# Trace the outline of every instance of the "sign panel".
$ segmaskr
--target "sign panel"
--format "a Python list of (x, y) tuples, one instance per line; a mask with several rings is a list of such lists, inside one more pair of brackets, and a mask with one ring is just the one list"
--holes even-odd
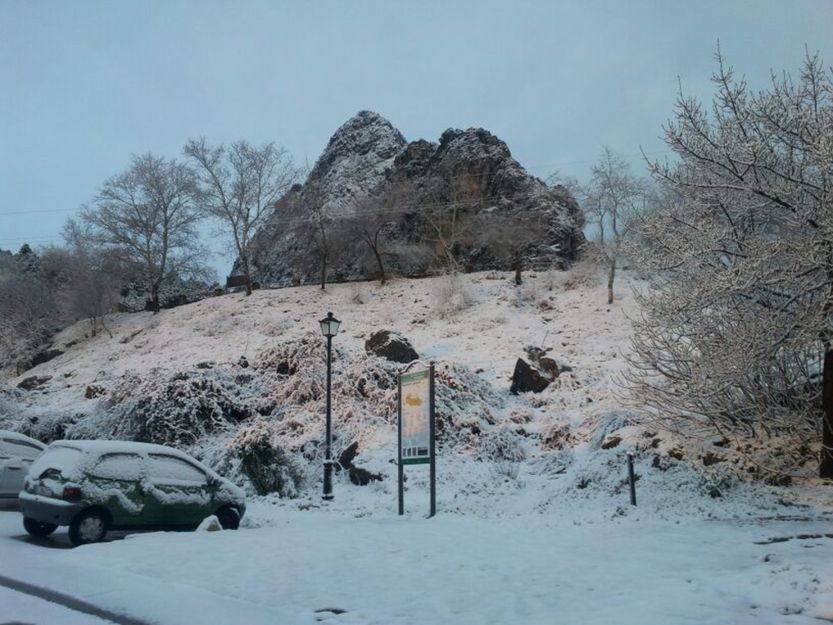
[(413, 464), (430, 463), (431, 431), (430, 369), (406, 373), (401, 376), (400, 408), (401, 420), (401, 456), (403, 464)]

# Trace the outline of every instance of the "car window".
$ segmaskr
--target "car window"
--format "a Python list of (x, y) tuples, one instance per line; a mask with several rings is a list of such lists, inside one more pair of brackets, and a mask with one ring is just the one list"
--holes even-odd
[(36, 446), (23, 441), (4, 439), (3, 444), (7, 453), (14, 457), (18, 457), (29, 460), (32, 460), (40, 454), (42, 450)]
[(40, 477), (45, 470), (52, 469), (57, 470), (66, 476), (71, 470), (75, 468), (83, 453), (78, 449), (72, 447), (60, 445), (48, 447), (44, 453), (37, 457), (31, 466), (30, 470), (30, 474), (36, 477)]
[(92, 476), (105, 479), (128, 480), (137, 480), (140, 476), (142, 460), (139, 455), (131, 453), (110, 453), (101, 456), (90, 472)]
[(150, 461), (148, 467), (148, 475), (150, 478), (163, 479), (170, 479), (193, 482), (206, 483), (206, 476), (204, 472), (191, 464), (185, 461), (175, 457), (161, 454), (149, 454)]

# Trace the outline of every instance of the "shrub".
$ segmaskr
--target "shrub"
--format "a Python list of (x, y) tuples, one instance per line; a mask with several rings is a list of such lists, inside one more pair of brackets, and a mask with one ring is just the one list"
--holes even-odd
[(230, 450), (239, 457), (241, 470), (249, 480), (258, 495), (276, 493), (283, 497), (297, 497), (302, 481), (302, 472), (297, 464), (275, 441), (275, 435), (272, 424), (262, 419), (258, 420), (240, 429), (229, 445)]

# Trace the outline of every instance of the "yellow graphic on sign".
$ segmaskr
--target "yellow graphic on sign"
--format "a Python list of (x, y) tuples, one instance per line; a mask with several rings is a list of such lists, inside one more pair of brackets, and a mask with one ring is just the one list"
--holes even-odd
[(423, 400), (411, 394), (407, 394), (405, 400), (406, 404), (413, 406), (420, 406), (423, 404)]

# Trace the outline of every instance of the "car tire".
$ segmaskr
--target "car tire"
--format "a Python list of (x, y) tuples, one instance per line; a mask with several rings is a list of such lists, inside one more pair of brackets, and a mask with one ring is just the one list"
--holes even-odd
[(28, 534), (37, 538), (43, 538), (48, 536), (56, 530), (58, 526), (55, 524), (38, 521), (29, 517), (24, 517), (23, 522), (24, 527)]
[(72, 519), (69, 528), (69, 537), (71, 542), (74, 546), (78, 546), (101, 541), (105, 537), (108, 527), (108, 521), (105, 515), (101, 510), (94, 509), (90, 509), (81, 512)]
[(221, 526), (225, 530), (234, 530), (238, 529), (240, 521), (240, 516), (236, 509), (232, 507), (226, 507), (220, 509), (216, 514), (218, 520)]

